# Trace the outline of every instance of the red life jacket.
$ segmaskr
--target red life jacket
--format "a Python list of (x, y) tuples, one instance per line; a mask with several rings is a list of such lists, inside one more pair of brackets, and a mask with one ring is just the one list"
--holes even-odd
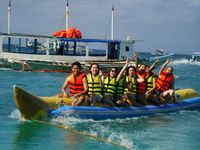
[(78, 77), (77, 79), (74, 75), (73, 73), (68, 81), (69, 85), (69, 88), (70, 96), (74, 96), (73, 95), (84, 91), (84, 88), (82, 79), (87, 76), (86, 75), (84, 72), (81, 72)]
[[(147, 84), (146, 80), (142, 82), (137, 82), (137, 93), (145, 93), (147, 89)], [(137, 75), (138, 73), (144, 80), (146, 78), (147, 74), (146, 72), (141, 74), (140, 75), (138, 71)]]
[(165, 71), (164, 71), (159, 75), (159, 79), (158, 77), (156, 81), (156, 86), (158, 91), (163, 92), (170, 89), (174, 76), (173, 74), (170, 74), (168, 77)]

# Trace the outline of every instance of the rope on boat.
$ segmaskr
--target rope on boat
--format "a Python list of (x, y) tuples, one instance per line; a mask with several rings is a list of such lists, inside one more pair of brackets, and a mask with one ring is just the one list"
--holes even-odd
[(116, 142), (112, 141), (102, 138), (98, 137), (98, 136), (87, 133), (82, 132), (84, 131), (79, 131), (69, 127), (70, 126), (60, 125), (59, 125), (48, 122), (37, 120), (32, 120), (32, 121), (43, 124), (51, 125), (65, 130), (81, 135), (87, 136), (103, 142), (108, 143), (114, 145), (118, 147), (124, 148), (128, 150), (131, 150), (131, 148), (120, 144)]

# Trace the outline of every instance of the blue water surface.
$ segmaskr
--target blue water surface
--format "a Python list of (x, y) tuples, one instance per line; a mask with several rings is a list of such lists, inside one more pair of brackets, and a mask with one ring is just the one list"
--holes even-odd
[[(54, 126), (21, 119), (13, 99), (13, 85), (17, 85), (36, 95), (43, 96), (50, 96), (61, 92), (61, 87), (67, 74), (63, 73), (52, 73), (20, 72), (5, 70), (0, 70), (0, 149), (5, 150), (53, 150), (72, 150), (79, 149), (83, 150), (94, 149), (114, 150), (119, 149), (150, 150), (199, 150), (200, 144), (200, 110), (190, 111), (182, 111), (174, 113), (162, 115), (129, 119), (122, 119), (98, 121), (90, 120), (83, 120), (72, 118), (58, 118), (54, 120), (50, 122), (55, 122), (87, 134), (95, 135), (110, 142), (113, 141), (120, 145), (117, 145), (101, 141), (97, 139), (80, 134), (75, 133), (65, 129)], [(191, 63), (186, 59), (173, 60), (171, 64), (174, 68), (175, 80), (176, 80), (175, 84), (176, 88), (193, 88), (200, 94), (200, 65)]]

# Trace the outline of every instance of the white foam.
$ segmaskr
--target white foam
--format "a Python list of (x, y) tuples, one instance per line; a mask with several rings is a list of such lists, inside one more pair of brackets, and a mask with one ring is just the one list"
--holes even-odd
[(117, 143), (118, 143), (123, 146), (127, 148), (128, 149), (133, 149), (134, 145), (132, 140), (128, 138), (127, 137), (129, 136), (123, 133), (114, 132), (112, 133), (111, 133), (109, 137), (108, 138), (108, 139), (110, 142), (115, 141)]
[(195, 65), (200, 65), (200, 62), (190, 62), (190, 64)]
[(123, 124), (126, 122), (129, 124), (131, 124), (139, 119), (144, 119), (143, 117), (141, 118), (136, 118), (118, 119), (97, 120), (87, 119), (81, 119), (69, 117), (59, 117), (51, 120), (51, 121), (53, 124), (57, 124), (59, 123), (67, 127), (69, 127), (81, 132), (83, 132), (87, 134), (107, 140), (110, 142), (114, 142), (127, 148), (128, 149), (135, 149), (133, 141), (128, 137), (130, 136), (126, 133), (118, 130), (119, 129), (112, 126), (116, 126), (119, 124)]
[(21, 114), (18, 109), (14, 110), (13, 110), (10, 115), (9, 117), (13, 119), (16, 119), (20, 121), (28, 121), (28, 120), (22, 117), (21, 118)]
[(9, 68), (0, 68), (0, 70), (5, 70), (3, 71), (12, 70)]
[(16, 110), (12, 111), (9, 117), (15, 119), (20, 119), (21, 118), (21, 114), (17, 108)]
[(179, 79), (180, 77), (181, 76), (175, 75), (175, 79)]
[(170, 63), (173, 65), (185, 64), (194, 65), (200, 65), (200, 62), (191, 62), (190, 60), (186, 59), (181, 59), (179, 60), (175, 60)]
[(179, 64), (190, 64), (190, 61), (187, 59), (181, 59), (179, 60), (175, 60), (170, 63), (174, 65)]

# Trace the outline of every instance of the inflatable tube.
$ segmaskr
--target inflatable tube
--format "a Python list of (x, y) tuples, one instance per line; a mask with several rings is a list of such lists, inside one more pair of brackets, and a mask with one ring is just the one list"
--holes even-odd
[[(175, 104), (179, 104), (180, 101), (182, 103), (186, 102), (181, 100), (188, 99), (189, 99), (197, 96), (196, 92), (192, 89), (188, 89), (176, 90), (176, 101), (179, 101), (178, 103), (162, 105), (158, 106), (153, 106), (135, 107), (122, 108), (116, 107), (110, 108), (106, 107), (102, 107), (102, 104), (95, 104), (95, 107), (85, 107), (88, 105), (86, 101), (85, 103), (84, 101), (83, 106), (70, 107), (66, 107), (66, 104), (70, 106), (73, 101), (72, 99), (68, 98), (61, 98), (53, 96), (49, 97), (42, 97), (36, 96), (16, 86), (13, 87), (14, 99), (17, 107), (21, 113), (24, 118), (29, 119), (43, 120), (49, 117), (47, 116), (51, 116), (50, 117), (60, 114), (56, 112), (61, 112), (60, 115), (67, 110), (73, 111), (72, 115), (78, 114), (79, 117), (84, 118), (91, 118), (87, 116), (85, 117), (80, 114), (78, 109), (80, 108), (81, 110), (85, 109), (85, 111), (90, 111), (90, 113), (94, 113), (97, 114), (99, 109), (107, 110), (108, 112), (105, 111), (103, 114), (109, 113), (112, 110), (120, 110), (119, 112), (121, 112), (120, 115), (117, 115), (116, 118), (120, 117), (121, 118), (129, 116), (137, 116), (137, 115), (132, 115), (135, 111), (135, 109), (143, 113), (138, 115), (141, 116), (143, 116), (148, 108), (148, 110), (157, 110), (156, 112), (152, 111), (148, 111), (147, 115), (154, 113), (159, 113), (159, 109), (162, 113), (163, 112), (167, 111), (161, 108), (170, 107), (172, 104), (175, 111), (179, 110)], [(131, 114), (127, 114), (127, 110), (126, 109), (130, 110), (131, 108), (131, 110), (134, 108), (134, 112), (131, 112)], [(125, 113), (126, 115), (121, 115), (121, 113)], [(81, 111), (83, 114), (87, 112)], [(96, 112), (91, 112), (91, 110), (93, 110)], [(121, 110), (126, 110), (125, 112), (121, 111)], [(97, 117), (97, 118), (101, 118), (102, 117)], [(111, 118), (115, 118), (113, 117), (111, 116)], [(105, 118), (103, 116), (102, 119)]]
[(194, 98), (178, 102), (172, 104), (158, 105), (160, 106), (151, 105), (140, 107), (111, 107), (96, 107), (76, 106), (77, 107), (69, 106), (65, 106), (55, 110), (49, 112), (49, 116), (57, 117), (60, 116), (74, 117), (86, 119), (92, 119), (96, 120), (107, 119), (126, 118), (138, 117), (154, 115), (155, 114), (165, 113), (169, 113), (181, 110), (185, 110), (198, 109), (200, 108), (200, 97), (196, 97), (198, 98)]

